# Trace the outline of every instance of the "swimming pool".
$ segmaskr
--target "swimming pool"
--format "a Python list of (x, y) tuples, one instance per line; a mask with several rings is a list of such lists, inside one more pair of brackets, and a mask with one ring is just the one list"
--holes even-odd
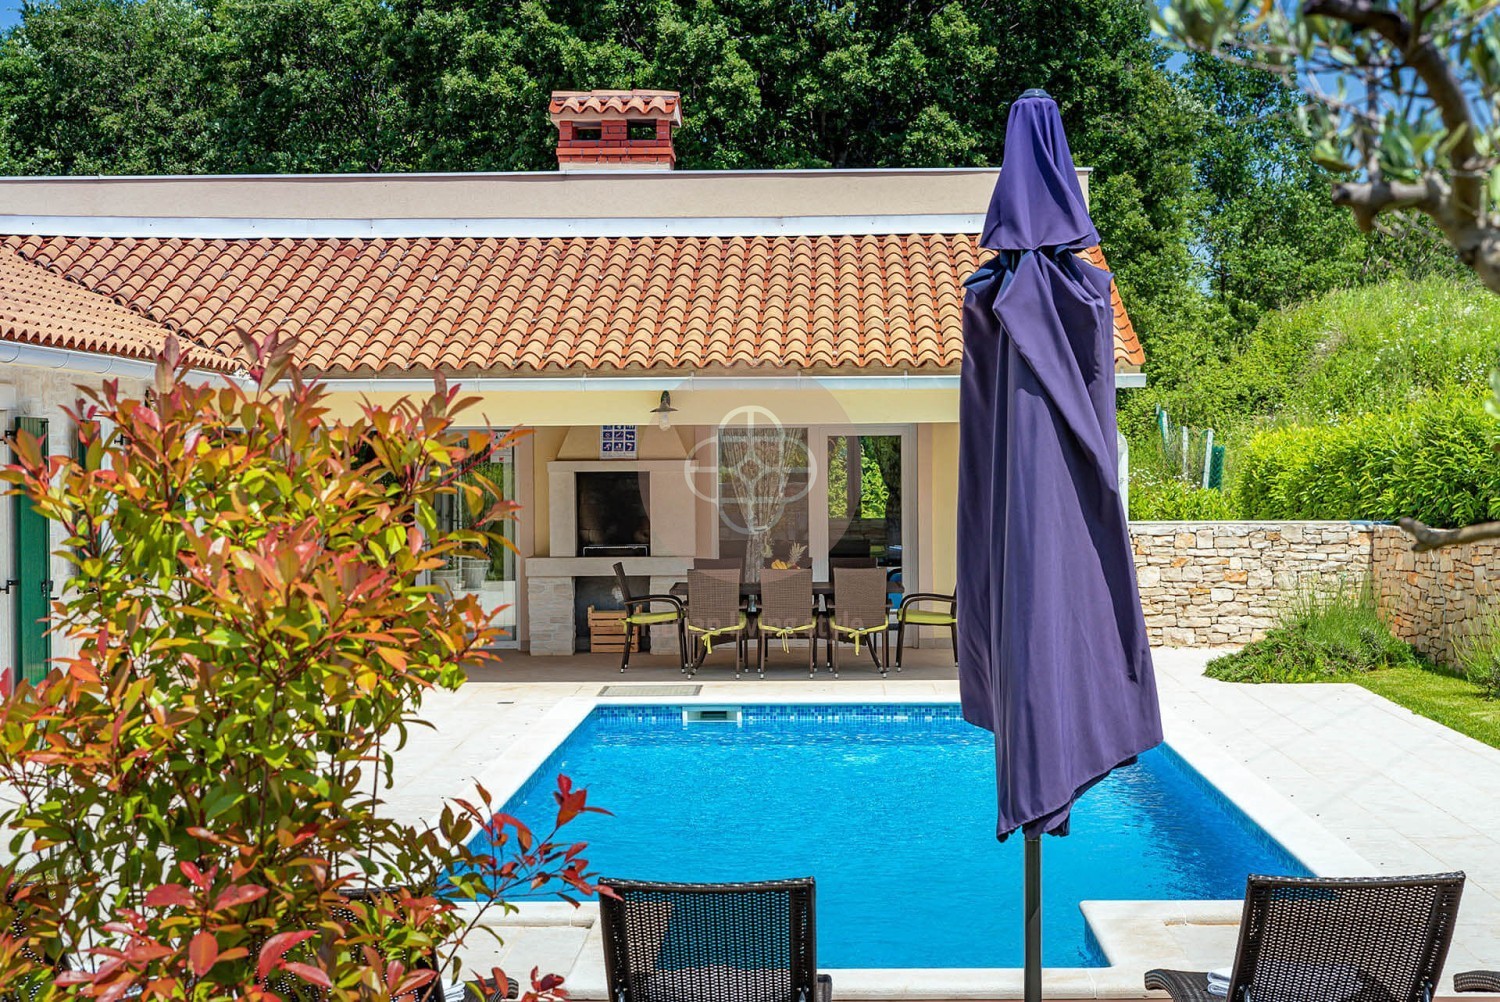
[[(811, 875), (817, 878), (819, 964), (826, 968), (1011, 968), (1021, 964), (1021, 842), (993, 840), (993, 767), (990, 735), (962, 721), (956, 704), (899, 704), (743, 705), (730, 709), (727, 721), (686, 722), (683, 705), (598, 706), (510, 798), (504, 810), (542, 829), (552, 814), (555, 775), (566, 773), (614, 816), (586, 816), (567, 828), (567, 839), (588, 841), (592, 868), (602, 875), (661, 880), (724, 881)], [(1308, 870), (1166, 747), (1097, 785), (1075, 808), (1072, 836), (1045, 840), (1044, 961), (1049, 967), (1101, 966), (1078, 905), (1083, 900), (1192, 900), (1240, 898), (1248, 872), (1307, 874)]]

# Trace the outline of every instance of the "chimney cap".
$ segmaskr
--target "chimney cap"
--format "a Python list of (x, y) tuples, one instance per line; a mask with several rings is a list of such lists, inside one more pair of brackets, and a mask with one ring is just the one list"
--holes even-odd
[(626, 90), (553, 91), (549, 104), (549, 116), (553, 122), (583, 120), (609, 120), (639, 118), (668, 119), (673, 126), (681, 124), (680, 95), (679, 91), (638, 89)]

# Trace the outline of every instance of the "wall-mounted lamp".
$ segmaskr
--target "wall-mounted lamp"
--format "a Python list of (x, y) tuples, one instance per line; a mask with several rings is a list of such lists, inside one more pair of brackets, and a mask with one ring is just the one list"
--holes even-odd
[(659, 405), (650, 412), (657, 416), (657, 422), (659, 427), (664, 430), (669, 429), (671, 420), (670, 415), (678, 410), (671, 405), (670, 392), (665, 390), (661, 393)]

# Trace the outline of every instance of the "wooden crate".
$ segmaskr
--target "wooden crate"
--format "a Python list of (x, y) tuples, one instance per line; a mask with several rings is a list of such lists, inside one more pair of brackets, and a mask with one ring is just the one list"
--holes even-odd
[[(623, 610), (598, 610), (589, 605), (587, 612), (587, 618), (590, 636), (590, 651), (596, 653), (613, 653), (618, 654), (623, 652), (626, 636), (624, 629), (624, 620), (627, 613)], [(632, 653), (639, 651), (639, 642), (636, 634), (633, 630), (630, 637)]]

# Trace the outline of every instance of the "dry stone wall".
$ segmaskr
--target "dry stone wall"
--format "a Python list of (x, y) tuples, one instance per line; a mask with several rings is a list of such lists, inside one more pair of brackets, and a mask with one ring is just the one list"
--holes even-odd
[(1264, 635), (1274, 622), (1285, 601), (1313, 582), (1346, 579), (1356, 583), (1371, 574), (1372, 527), (1348, 522), (1135, 522), (1131, 529), (1141, 597), (1151, 644), (1178, 646), (1216, 646), (1248, 643)]
[(1495, 568), (1500, 565), (1500, 543), (1484, 541), (1417, 554), (1412, 549), (1409, 537), (1394, 527), (1380, 526), (1374, 531), (1373, 578), (1381, 614), (1396, 634), (1411, 643), (1419, 653), (1441, 664), (1457, 664), (1457, 650), (1466, 634), (1484, 621), (1497, 599)]
[(1442, 664), (1456, 664), (1462, 639), (1492, 612), (1500, 613), (1500, 541), (1487, 541), (1420, 554), (1412, 552), (1410, 539), (1395, 526), (1340, 522), (1261, 522), (1137, 523), (1130, 526), (1145, 619), (1152, 644), (1178, 646), (1215, 646), (1247, 643), (1265, 635), (1288, 599), (1315, 583), (1371, 581), (1381, 614), (1396, 635), (1409, 642), (1422, 655)]

